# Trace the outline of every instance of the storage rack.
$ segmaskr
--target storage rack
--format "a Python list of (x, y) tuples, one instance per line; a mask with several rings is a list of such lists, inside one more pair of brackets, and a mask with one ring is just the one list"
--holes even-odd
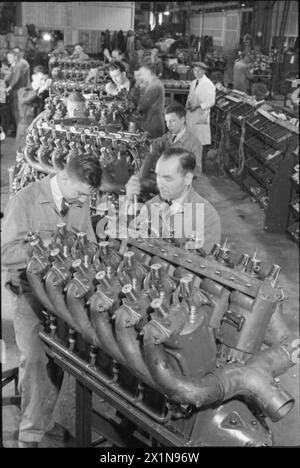
[[(290, 200), (292, 167), (296, 164), (293, 152), (298, 143), (297, 126), (293, 131), (293, 126), (278, 121), (272, 115), (261, 108), (261, 103), (253, 102), (246, 96), (240, 96), (234, 92), (230, 93), (222, 91), (217, 91), (216, 104), (212, 110), (211, 114), (212, 143), (218, 149), (223, 160), (225, 172), (265, 210), (265, 216), (264, 229), (270, 232), (282, 233), (286, 231), (288, 208)], [(224, 132), (227, 133), (228, 145), (220, 148), (220, 143), (224, 138)], [(244, 163), (239, 167), (241, 160), (241, 150), (244, 157)], [(244, 130), (244, 142), (241, 142), (242, 127)], [(226, 129), (225, 121), (229, 118), (229, 124)]]
[[(299, 163), (298, 168), (291, 177), (292, 185), (291, 196), (290, 200), (289, 209), (288, 224), (286, 232), (288, 237), (299, 247)], [(299, 157), (299, 151), (298, 149), (294, 152), (295, 156)]]

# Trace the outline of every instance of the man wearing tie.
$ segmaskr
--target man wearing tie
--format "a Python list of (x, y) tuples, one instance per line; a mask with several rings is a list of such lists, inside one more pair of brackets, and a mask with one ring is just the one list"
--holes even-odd
[(168, 131), (162, 136), (152, 140), (151, 144), (152, 148), (151, 152), (147, 155), (143, 163), (139, 177), (135, 175), (131, 177), (130, 181), (140, 184), (140, 191), (143, 192), (150, 191), (155, 193), (157, 191), (155, 175), (155, 165), (161, 154), (171, 148), (181, 148), (191, 152), (195, 155), (196, 161), (196, 167), (200, 173), (202, 170), (202, 146), (200, 142), (186, 127), (186, 112), (184, 107), (180, 104), (174, 104), (166, 108), (164, 114)]
[[(181, 148), (170, 148), (164, 152), (157, 161), (155, 170), (159, 194), (148, 201), (143, 205), (138, 206), (140, 213), (135, 219), (132, 227), (138, 226), (144, 238), (147, 233), (143, 226), (150, 232), (149, 237), (164, 238), (173, 237), (177, 245), (189, 249), (193, 249), (197, 238), (197, 248), (201, 248), (206, 254), (210, 252), (214, 244), (220, 242), (221, 236), (221, 224), (219, 215), (210, 202), (199, 195), (192, 186), (196, 162), (194, 154)], [(134, 181), (126, 184), (126, 204), (121, 212), (130, 215), (135, 212), (134, 198), (139, 192), (139, 187)], [(126, 220), (122, 219), (120, 223), (125, 224)]]
[(203, 158), (205, 159), (207, 148), (211, 143), (210, 116), (210, 109), (215, 103), (216, 90), (214, 85), (210, 79), (205, 74), (206, 69), (208, 68), (206, 64), (202, 62), (193, 62), (193, 71), (196, 78), (195, 80), (191, 82), (190, 88), (186, 104), (187, 115), (186, 119), (187, 123), (187, 127), (196, 138), (197, 136), (203, 147)]
[(39, 443), (45, 434), (61, 439), (66, 435), (63, 429), (50, 418), (57, 399), (58, 393), (47, 372), (47, 359), (43, 343), (40, 339), (38, 333), (41, 328), (42, 306), (32, 292), (26, 276), (26, 266), (31, 256), (32, 248), (30, 244), (25, 242), (24, 237), (29, 231), (38, 232), (44, 243), (49, 243), (58, 223), (65, 222), (69, 231), (77, 230), (86, 232), (90, 241), (96, 241), (90, 218), (89, 199), (92, 191), (99, 188), (102, 174), (100, 164), (97, 158), (89, 155), (74, 154), (69, 159), (64, 169), (60, 171), (53, 177), (48, 176), (25, 187), (10, 199), (4, 213), (2, 233), (2, 265), (7, 271), (7, 287), (15, 295), (15, 308), (14, 325), (16, 336), (16, 341), (21, 357), (19, 373), (19, 389), (21, 393), (21, 418), (19, 434), (19, 448), (37, 447)]

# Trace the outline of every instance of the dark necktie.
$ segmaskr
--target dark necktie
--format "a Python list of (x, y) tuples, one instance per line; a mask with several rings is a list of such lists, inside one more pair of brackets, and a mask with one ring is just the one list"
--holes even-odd
[(176, 139), (177, 135), (175, 135), (172, 137), (172, 141), (171, 139), (172, 144), (174, 144)]
[(172, 204), (172, 200), (162, 199), (162, 202), (168, 204), (170, 207)]
[(195, 86), (195, 90), (198, 85), (199, 81), (199, 80), (197, 80)]
[(64, 217), (68, 214), (70, 208), (70, 204), (64, 199), (66, 198), (63, 198), (62, 201), (60, 213), (61, 216)]

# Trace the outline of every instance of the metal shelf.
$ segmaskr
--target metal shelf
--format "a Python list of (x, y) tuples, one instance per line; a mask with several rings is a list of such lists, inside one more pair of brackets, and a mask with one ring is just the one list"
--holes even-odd
[(298, 237), (295, 233), (295, 232), (298, 227), (299, 230), (299, 225), (298, 223), (294, 223), (287, 228), (286, 232), (289, 238), (299, 247), (299, 234)]

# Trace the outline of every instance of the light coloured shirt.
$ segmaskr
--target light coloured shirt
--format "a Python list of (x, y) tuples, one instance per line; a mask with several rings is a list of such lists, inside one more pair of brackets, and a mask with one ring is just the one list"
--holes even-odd
[[(200, 106), (202, 110), (206, 110), (211, 108), (215, 103), (215, 87), (210, 79), (205, 75), (201, 76), (203, 77), (195, 80), (191, 83), (190, 91), (188, 96), (187, 101), (191, 101), (192, 106)], [(195, 96), (192, 94), (195, 93)]]
[(65, 222), (68, 230), (75, 232), (82, 231), (86, 232), (88, 239), (95, 242), (96, 238), (93, 230), (90, 216), (89, 199), (87, 199), (83, 206), (79, 207), (75, 205), (71, 205), (67, 216), (62, 217), (56, 206), (52, 194), (50, 186), (50, 175), (44, 178), (30, 184), (15, 194), (9, 201), (5, 209), (3, 221), (1, 241), (1, 253), (2, 267), (10, 271), (11, 275), (18, 276), (18, 271), (25, 268), (30, 257), (28, 249), (28, 245), (23, 238), (30, 231), (39, 233), (42, 240), (47, 242), (51, 237), (56, 228), (58, 223)]
[(189, 191), (189, 187), (187, 187), (187, 188), (181, 196), (173, 200), (172, 199), (172, 203), (170, 206), (170, 213), (173, 214), (181, 212), (187, 195)]
[[(172, 144), (176, 143), (179, 139), (180, 140), (186, 131), (186, 126), (184, 126), (184, 128), (177, 134), (176, 135), (172, 135)], [(173, 137), (174, 137), (175, 136), (175, 138), (173, 142)]]
[[(201, 248), (208, 254), (215, 243), (219, 243), (221, 238), (221, 225), (220, 216), (210, 202), (202, 197), (190, 186), (181, 197), (173, 201), (171, 206), (167, 203), (158, 195), (145, 203), (139, 205), (139, 214), (129, 223), (129, 227), (127, 228), (128, 219), (126, 213), (133, 215), (127, 211), (130, 206), (130, 202), (126, 201), (126, 197), (124, 197), (124, 203), (120, 212), (119, 225), (115, 224), (113, 219), (106, 232), (112, 237), (119, 237), (114, 233), (121, 232), (121, 238), (131, 237), (156, 238), (169, 238), (172, 231), (177, 242), (185, 248), (190, 249), (195, 249), (193, 239), (197, 240), (197, 248)], [(148, 232), (150, 227), (151, 233)]]

